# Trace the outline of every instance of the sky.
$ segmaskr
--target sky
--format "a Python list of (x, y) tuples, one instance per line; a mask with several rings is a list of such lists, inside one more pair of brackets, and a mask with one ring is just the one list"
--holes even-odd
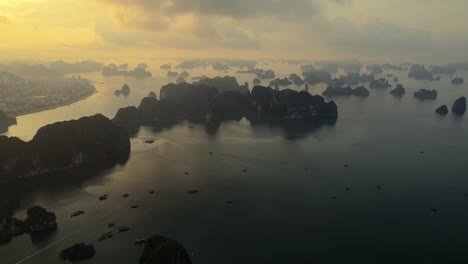
[(268, 58), (322, 60), (359, 59), (373, 61), (442, 63), (468, 61), (468, 26), (468, 18), (465, 14), (468, 9), (468, 1), (463, 0), (265, 0), (67, 0), (0, 0), (0, 59), (87, 59), (113, 57), (192, 58), (233, 58), (251, 59)]

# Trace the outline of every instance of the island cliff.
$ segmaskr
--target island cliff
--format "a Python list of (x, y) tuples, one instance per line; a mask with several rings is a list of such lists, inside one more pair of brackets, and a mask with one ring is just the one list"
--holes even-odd
[(113, 158), (116, 153), (129, 152), (130, 146), (129, 136), (126, 131), (118, 127), (107, 118), (102, 115), (98, 114), (90, 117), (84, 117), (78, 120), (60, 122), (42, 127), (38, 131), (32, 140), (27, 143), (19, 139), (20, 138), (0, 136), (0, 176), (0, 181), (8, 181), (28, 177), (59, 172), (65, 170), (76, 168), (87, 163)]
[(239, 120), (245, 117), (253, 124), (265, 122), (273, 122), (280, 123), (284, 121), (299, 121), (310, 122), (315, 124), (334, 123), (338, 115), (337, 105), (332, 101), (326, 103), (324, 98), (318, 95), (312, 95), (305, 91), (298, 92), (293, 90), (287, 89), (281, 91), (275, 90), (270, 87), (256, 86), (250, 92), (246, 87), (242, 89), (221, 89), (208, 82), (192, 84), (185, 83), (177, 84), (169, 84), (162, 87), (160, 93), (160, 100), (148, 97), (143, 98), (138, 108), (128, 108), (120, 110), (114, 119), (115, 123), (124, 128), (135, 125), (135, 120), (144, 125), (150, 125), (157, 129), (164, 128), (185, 120), (206, 125), (211, 128), (216, 128), (225, 120)]

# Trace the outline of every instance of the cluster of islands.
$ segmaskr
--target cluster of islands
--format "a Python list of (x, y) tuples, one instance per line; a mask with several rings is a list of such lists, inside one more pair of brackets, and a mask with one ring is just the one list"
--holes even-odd
[[(172, 71), (171, 64), (160, 65), (160, 69), (167, 71), (167, 76), (178, 80), (161, 87), (159, 96), (152, 92), (142, 99), (140, 104), (119, 109), (111, 120), (100, 114), (74, 120), (55, 123), (40, 128), (32, 140), (27, 142), (15, 137), (0, 136), (0, 183), (20, 181), (27, 178), (38, 177), (75, 169), (104, 161), (117, 164), (128, 156), (131, 148), (130, 137), (141, 126), (150, 126), (158, 130), (186, 121), (204, 125), (208, 131), (216, 130), (224, 121), (239, 121), (246, 118), (252, 125), (265, 124), (280, 127), (305, 124), (313, 128), (336, 123), (338, 119), (339, 106), (332, 100), (326, 99), (341, 96), (369, 97), (371, 89), (390, 89), (389, 93), (396, 97), (403, 97), (407, 90), (397, 77), (390, 74), (380, 77), (386, 68), (397, 71), (408, 71), (408, 78), (436, 82), (441, 80), (440, 75), (451, 75), (450, 85), (462, 85), (465, 81), (456, 75), (457, 70), (468, 70), (468, 64), (454, 64), (427, 68), (422, 65), (408, 65), (374, 64), (366, 65), (366, 73), (360, 73), (364, 66), (358, 63), (323, 63), (302, 65), (300, 75), (294, 73), (285, 78), (278, 78), (273, 70), (257, 68), (254, 61), (231, 61), (227, 63), (196, 61), (188, 61), (175, 66), (183, 72)], [(15, 116), (65, 104), (85, 97), (96, 92), (90, 81), (77, 75), (65, 78), (65, 74), (74, 74), (100, 70), (104, 76), (122, 76), (140, 78), (149, 78), (153, 77), (146, 64), (140, 64), (130, 72), (127, 64), (103, 64), (87, 61), (73, 64), (57, 61), (49, 66), (0, 66), (0, 130), (5, 130), (16, 123)], [(56, 215), (39, 206), (34, 206), (27, 211), (27, 218), (23, 220), (13, 218), (11, 211), (0, 210), (0, 243), (6, 243), (15, 237), (24, 234), (36, 235), (57, 230)], [(140, 242), (145, 246), (138, 263), (191, 263), (190, 256), (179, 242), (161, 236), (152, 236)], [(227, 72), (238, 66), (237, 74), (254, 74), (253, 87), (247, 83), (239, 84), (236, 78), (230, 76), (209, 78), (205, 76), (192, 77), (192, 83), (186, 82), (190, 75), (186, 70), (210, 66), (215, 70)], [(95, 249), (92, 244), (78, 243), (62, 250), (60, 256), (65, 260), (74, 261), (94, 257)], [(418, 100), (435, 100), (439, 96), (436, 90), (420, 89), (412, 94)], [(459, 97), (450, 108), (454, 114), (461, 115), (466, 112), (466, 97)], [(328, 86), (320, 96), (309, 93), (309, 86), (324, 82)], [(115, 92), (115, 96), (128, 96), (132, 88), (125, 84)], [(434, 110), (437, 114), (448, 115), (449, 107), (445, 104)], [(346, 70), (348, 74), (332, 78), (339, 68)], [(301, 91), (287, 88), (294, 85), (302, 87)], [(85, 211), (76, 211), (71, 217), (80, 216)], [(269, 80), (269, 86), (260, 85)], [(28, 79), (16, 75), (23, 73)], [(99, 200), (108, 199), (104, 194)], [(55, 146), (52, 152), (49, 146)]]

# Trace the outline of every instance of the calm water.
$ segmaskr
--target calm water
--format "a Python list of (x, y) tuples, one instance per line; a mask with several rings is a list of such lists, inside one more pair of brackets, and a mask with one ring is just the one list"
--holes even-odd
[[(33, 241), (26, 235), (16, 238), (9, 245), (0, 246), (0, 263), (62, 263), (57, 254), (64, 248), (76, 242), (92, 242), (96, 246), (97, 256), (83, 263), (137, 263), (142, 248), (132, 244), (134, 239), (153, 234), (165, 235), (183, 243), (192, 255), (194, 263), (462, 263), (468, 262), (468, 201), (463, 194), (468, 191), (467, 159), (468, 153), (468, 130), (466, 117), (439, 117), (432, 112), (442, 104), (451, 105), (457, 97), (467, 95), (467, 86), (452, 87), (447, 76), (439, 82), (414, 81), (405, 78), (406, 72), (398, 76), (407, 89), (406, 97), (398, 100), (389, 94), (389, 90), (372, 89), (370, 98), (334, 98), (339, 107), (339, 118), (335, 126), (326, 126), (313, 131), (289, 131), (273, 127), (251, 127), (247, 121), (224, 123), (216, 134), (207, 134), (204, 128), (196, 125), (184, 124), (156, 133), (149, 128), (142, 128), (132, 142), (131, 156), (126, 164), (107, 169), (63, 174), (53, 178), (44, 178), (45, 183), (29, 182), (22, 187), (16, 215), (23, 218), (27, 209), (33, 205), (41, 205), (57, 214), (59, 225), (58, 231), (38, 241)], [(112, 118), (119, 107), (136, 104), (152, 90), (159, 93), (160, 86), (172, 80), (164, 77), (162, 71), (151, 69), (156, 77), (151, 80), (137, 80), (117, 77), (105, 78), (98, 73), (85, 76), (96, 82), (98, 93), (84, 101), (57, 109), (19, 117), (17, 126), (10, 128), (9, 135), (29, 140), (38, 128), (48, 123), (99, 113)], [(99, 243), (96, 238), (108, 231), (107, 224), (112, 221), (131, 226), (130, 231)], [(440, 97), (435, 101), (421, 102), (412, 97), (412, 92), (421, 88), (436, 88)], [(280, 78), (294, 72), (299, 73), (298, 66), (261, 66), (276, 69)], [(115, 97), (112, 92), (127, 82), (133, 90), (129, 97)], [(225, 75), (220, 73), (199, 69), (188, 71), (193, 75)], [(86, 210), (85, 215), (70, 220), (69, 215), (79, 209)], [(238, 81), (252, 81), (253, 75), (239, 75)], [(99, 202), (97, 197), (105, 193), (111, 194), (107, 201)], [(312, 93), (322, 93), (324, 85), (313, 86)], [(143, 140), (154, 137), (155, 144), (145, 145)], [(191, 189), (199, 189), (199, 194), (186, 194)], [(128, 201), (120, 196), (126, 192), (131, 193)], [(137, 209), (129, 209), (132, 204), (142, 205)], [(430, 212), (429, 208), (439, 208), (437, 213)], [(150, 190), (156, 190), (154, 195), (146, 194)]]

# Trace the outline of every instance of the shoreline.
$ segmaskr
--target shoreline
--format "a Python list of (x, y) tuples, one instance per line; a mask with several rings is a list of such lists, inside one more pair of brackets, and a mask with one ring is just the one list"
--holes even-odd
[(66, 106), (74, 104), (89, 98), (90, 97), (94, 95), (99, 92), (95, 89), (93, 89), (95, 90), (91, 93), (84, 96), (71, 101), (56, 105), (43, 108), (33, 111), (24, 112), (17, 115), (14, 117), (19, 117), (27, 115), (55, 109)]

